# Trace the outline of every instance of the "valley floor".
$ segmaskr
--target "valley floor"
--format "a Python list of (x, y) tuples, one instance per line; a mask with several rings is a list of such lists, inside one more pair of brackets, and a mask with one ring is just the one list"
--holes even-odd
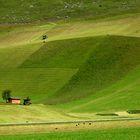
[(42, 122), (43, 123), (60, 122), (79, 121), (85, 120), (87, 121), (101, 119), (119, 119), (124, 118), (133, 119), (140, 118), (140, 114), (138, 113), (129, 114), (127, 111), (128, 110), (120, 111), (111, 111), (93, 112), (74, 112), (68, 111), (61, 109), (52, 108), (52, 106), (40, 104), (36, 105), (27, 106), (19, 105), (0, 105), (0, 111), (2, 112), (0, 116), (0, 124), (23, 123), (38, 123)]
[[(119, 140), (117, 139), (124, 140), (139, 140), (139, 133), (140, 129), (139, 124), (140, 126), (140, 121), (135, 121), (123, 122), (119, 121), (121, 122), (114, 122), (96, 123), (92, 123), (89, 125), (88, 123), (82, 124), (71, 124), (67, 125), (63, 124), (59, 126), (57, 125), (52, 125), (46, 126), (48, 125), (32, 126), (24, 126), (2, 127), (4, 128), (0, 127), (1, 136), (0, 134), (0, 140), (26, 140), (30, 139), (37, 140), (42, 140), (46, 139), (51, 140), (92, 140), (90, 139), (99, 140), (104, 140), (102, 139), (111, 140)], [(2, 134), (6, 134), (7, 135), (2, 135)], [(9, 134), (9, 130), (11, 131)]]

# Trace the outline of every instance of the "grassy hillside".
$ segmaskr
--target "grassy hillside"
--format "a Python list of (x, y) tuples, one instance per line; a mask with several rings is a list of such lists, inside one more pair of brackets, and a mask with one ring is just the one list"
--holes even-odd
[[(14, 47), (10, 47), (7, 45), (9, 47), (4, 47), (0, 48), (0, 69), (2, 69), (6, 70), (10, 68), (10, 69), (12, 68), (16, 68), (22, 64), (30, 55), (40, 48), (41, 44), (33, 44), (31, 45), (26, 45)], [(9, 42), (8, 39), (7, 42)], [(9, 44), (11, 44), (10, 42)]]
[(45, 45), (42, 47), (37, 51), (30, 56), (21, 66), (21, 67), (26, 68), (41, 68), (39, 67), (48, 68), (79, 68), (88, 58), (90, 54), (102, 40), (105, 37), (100, 37), (94, 38), (89, 37), (85, 38), (73, 39), (69, 39), (63, 40), (50, 42)]
[(68, 103), (67, 104), (57, 105), (60, 108), (65, 108), (68, 112), (68, 109), (71, 113), (71, 111), (76, 112), (100, 112), (105, 111), (105, 112), (126, 110), (132, 109), (139, 109), (139, 91), (140, 89), (138, 85), (139, 85), (140, 79), (139, 80), (140, 72), (140, 66), (139, 66), (130, 72), (123, 78), (117, 82), (100, 91), (97, 92), (90, 96), (86, 98)]
[[(6, 25), (0, 26), (0, 92), (5, 89), (12, 89), (12, 96), (17, 96), (23, 98), (27, 96), (31, 98), (33, 103), (54, 104), (58, 105), (54, 106), (68, 111), (83, 112), (116, 111), (120, 111), (130, 109), (139, 109), (139, 86), (139, 82), (140, 48), (139, 46), (140, 42), (139, 38), (140, 34), (140, 28), (139, 24), (140, 18), (139, 14), (131, 14), (133, 13), (123, 16), (109, 17), (105, 19), (96, 20), (78, 21), (66, 23), (53, 23), (34, 25), (12, 25), (14, 26)], [(47, 33), (49, 37), (48, 41), (45, 45), (41, 39), (42, 35)], [(131, 100), (132, 104), (129, 104)]]
[(0, 83), (0, 92), (2, 93), (3, 90), (8, 89), (12, 90), (12, 95), (15, 96), (23, 98), (29, 96), (32, 98), (32, 102), (35, 103), (45, 103), (48, 96), (51, 96), (67, 82), (76, 71), (77, 70), (71, 69), (44, 69), (40, 68), (36, 69), (10, 69), (10, 71), (9, 68), (6, 70), (1, 70), (0, 73), (0, 78), (1, 76)]
[(86, 112), (99, 111), (118, 110), (122, 110), (137, 109), (139, 110), (139, 98), (140, 100), (139, 93), (140, 89), (138, 85), (139, 85), (140, 80), (139, 75), (140, 77), (140, 66), (138, 66), (138, 67), (129, 73), (128, 73), (126, 77), (114, 84), (105, 89), (98, 92), (94, 95), (87, 98), (85, 101), (74, 105), (75, 106), (74, 108), (70, 108), (70, 110), (76, 111), (84, 111)]
[[(139, 139), (140, 113), (140, 29), (140, 0), (0, 0), (0, 114), (0, 140), (33, 139), (43, 140), (46, 139), (104, 139), (124, 140)], [(21, 105), (13, 105), (5, 102), (2, 98), (1, 93), (5, 90), (12, 90), (11, 96), (21, 98)], [(32, 105), (28, 106), (23, 106), (23, 99), (27, 97), (31, 98)], [(29, 124), (32, 122), (50, 122), (50, 124)], [(45, 43), (42, 39), (43, 35), (49, 36)], [(65, 131), (74, 131), (72, 132), (63, 132)], [(78, 130), (81, 132), (73, 132)], [(10, 125), (9, 123), (16, 123)]]
[(53, 110), (50, 108), (44, 105), (40, 105), (24, 106), (6, 105), (0, 105), (0, 109), (2, 112), (1, 116), (0, 117), (0, 123), (13, 123), (30, 122), (38, 122), (53, 121), (55, 120), (60, 121), (66, 120), (70, 120), (74, 119), (60, 112)]
[[(129, 37), (109, 36), (108, 36), (103, 39), (101, 38), (100, 44), (94, 49), (91, 52), (88, 58), (84, 64), (79, 68), (79, 70), (65, 86), (59, 91), (55, 94), (55, 96), (50, 103), (61, 103), (76, 100), (74, 99), (79, 99), (83, 97), (86, 97), (92, 94), (93, 95), (99, 91), (106, 88), (112, 84), (117, 82), (119, 80), (123, 79), (127, 74), (128, 73), (140, 64), (140, 56), (139, 58), (140, 50), (140, 45), (139, 47), (140, 42), (139, 38)], [(96, 38), (91, 38), (91, 40), (93, 40), (97, 42)], [(95, 45), (93, 41), (93, 46)]]
[(72, 1), (66, 0), (19, 0), (13, 0), (9, 2), (9, 0), (1, 0), (0, 3), (0, 23), (20, 23), (38, 21), (50, 21), (62, 20), (66, 19), (70, 20), (74, 18), (86, 19), (95, 18), (93, 19), (107, 17), (115, 15), (125, 14), (132, 13), (136, 13), (140, 12), (139, 8), (140, 4), (140, 0), (123, 0), (125, 1), (120, 0), (114, 1), (116, 0), (95, 0), (97, 1), (89, 0), (70, 0)]
[[(35, 46), (35, 49), (32, 45), (30, 54), (30, 47), (24, 47), (22, 51), (23, 55), (21, 55), (21, 50), (19, 50), (15, 47), (10, 49), (9, 48), (1, 49), (1, 53), (3, 49), (7, 53), (8, 51), (12, 54), (11, 50), (16, 50), (16, 56), (21, 56), (16, 59), (15, 55), (11, 56), (15, 59), (8, 59), (7, 63), (5, 63), (6, 58), (3, 55), (1, 63), (1, 70), (0, 74), (1, 78), (1, 83), (0, 87), (1, 91), (5, 89), (11, 89), (13, 92), (13, 96), (19, 96), (23, 98), (27, 96), (31, 97), (34, 103), (39, 103), (60, 104), (70, 102), (70, 103), (61, 106), (57, 105), (57, 107), (66, 108), (72, 111), (79, 112), (83, 107), (83, 111), (93, 112), (97, 111), (118, 110), (124, 110), (137, 108), (138, 110), (139, 104), (138, 100), (139, 98), (138, 92), (139, 90), (138, 83), (139, 85), (139, 78), (140, 70), (139, 72), (140, 59), (139, 55), (140, 51), (139, 45), (140, 41), (137, 37), (106, 36), (105, 36), (99, 37), (90, 37), (75, 39), (70, 39), (58, 41), (49, 42), (45, 45), (39, 48)], [(29, 51), (29, 53), (23, 53)], [(132, 103), (130, 105), (130, 99)], [(79, 101), (80, 97), (82, 99)]]

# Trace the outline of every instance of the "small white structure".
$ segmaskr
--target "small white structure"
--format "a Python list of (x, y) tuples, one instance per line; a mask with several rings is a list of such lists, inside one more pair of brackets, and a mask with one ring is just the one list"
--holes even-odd
[(47, 35), (43, 35), (43, 39), (42, 37), (44, 43), (46, 43), (48, 38), (48, 36)]

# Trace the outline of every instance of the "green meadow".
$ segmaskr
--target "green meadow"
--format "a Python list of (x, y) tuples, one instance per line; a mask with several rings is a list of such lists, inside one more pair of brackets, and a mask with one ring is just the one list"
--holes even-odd
[[(83, 107), (82, 111), (85, 112), (114, 111), (125, 111), (128, 109), (139, 109), (139, 101), (138, 103), (139, 95), (139, 86), (137, 86), (139, 82), (139, 71), (140, 59), (139, 55), (140, 51), (139, 29), (137, 25), (139, 20), (139, 13), (138, 15), (134, 15), (135, 21), (125, 25), (124, 23), (132, 19), (133, 16), (127, 16), (121, 19), (116, 19), (104, 20), (93, 23), (91, 21), (87, 22), (58, 23), (54, 25), (49, 23), (46, 25), (31, 25), (10, 27), (10, 26), (0, 28), (5, 31), (1, 32), (0, 53), (0, 72), (1, 80), (0, 89), (1, 93), (5, 89), (11, 89), (13, 92), (13, 96), (18, 96), (22, 98), (29, 96), (33, 99), (33, 103), (46, 104), (52, 104), (59, 109), (64, 109), (72, 111), (80, 111)], [(41, 35), (47, 32), (50, 37), (47, 43), (45, 45), (41, 40)], [(112, 33), (114, 27), (119, 26), (122, 30)], [(105, 28), (105, 31), (99, 32), (101, 31), (100, 26)], [(83, 28), (87, 29), (87, 33), (83, 33)], [(96, 31), (92, 27), (96, 26)], [(71, 31), (67, 36), (65, 34)], [(78, 29), (78, 25), (82, 27)], [(128, 32), (124, 32), (124, 28)], [(133, 27), (130, 32), (130, 27)], [(130, 104), (130, 99), (133, 104)], [(22, 30), (23, 27), (26, 30)]]
[[(84, 1), (74, 0), (69, 1), (67, 0), (21, 0), (13, 0), (10, 2), (7, 0), (0, 0), (0, 93), (6, 89), (12, 90), (12, 97), (20, 97), (22, 100), (26, 97), (31, 97), (32, 106), (14, 105), (4, 105), (5, 101), (0, 97), (0, 123), (52, 122), (59, 121), (89, 120), (111, 118), (139, 118), (140, 102), (140, 39), (140, 0), (127, 0), (123, 1), (107, 0), (106, 1), (100, 0), (82, 0)], [(32, 139), (87, 139), (112, 139), (114, 140), (121, 139), (125, 140), (138, 139), (138, 134), (139, 128), (133, 128), (136, 123), (139, 127), (139, 123), (134, 121), (133, 126), (126, 121), (123, 128), (118, 127), (113, 129), (88, 131), (90, 127), (85, 127), (76, 132), (75, 129), (71, 132), (65, 132), (65, 129), (70, 126), (62, 127), (62, 132), (55, 132), (46, 134), (46, 129), (44, 134), (36, 134), (16, 135), (0, 136), (0, 140)], [(46, 43), (43, 43), (42, 36), (46, 33), (49, 37)], [(5, 132), (5, 128), (0, 126), (0, 134)], [(129, 114), (128, 110), (137, 113)], [(9, 132), (13, 130), (10, 127)], [(104, 129), (105, 126), (100, 125)], [(41, 126), (40, 133), (43, 127)]]
[(100, 140), (104, 139), (109, 140), (119, 140), (117, 139), (124, 140), (138, 140), (139, 138), (139, 134), (140, 128), (121, 128), (121, 129), (103, 130), (96, 130), (92, 131), (92, 130), (87, 131), (69, 132), (58, 132), (43, 134), (37, 134), (19, 135), (14, 135), (0, 136), (0, 139), (3, 140), (25, 140), (23, 139), (30, 140), (30, 139), (37, 140), (42, 140), (46, 139), (53, 140), (86, 140), (84, 139), (89, 140), (93, 139), (96, 140)]

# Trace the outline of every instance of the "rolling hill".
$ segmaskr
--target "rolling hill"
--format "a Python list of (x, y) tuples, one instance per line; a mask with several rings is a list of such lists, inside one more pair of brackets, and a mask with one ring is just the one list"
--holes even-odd
[[(17, 96), (23, 98), (29, 96), (31, 97), (33, 103), (38, 104), (50, 105), (55, 108), (72, 112), (88, 112), (111, 111), (124, 111), (128, 109), (139, 109), (139, 97), (140, 69), (140, 25), (139, 27), (140, 19), (139, 8), (140, 4), (140, 0), (126, 0), (122, 2), (122, 0), (114, 1), (115, 0), (97, 1), (85, 0), (81, 1), (77, 0), (73, 1), (61, 0), (54, 1), (46, 0), (42, 0), (38, 1), (34, 0), (30, 1), (25, 0), (9, 2), (6, 0), (1, 0), (0, 3), (0, 84), (0, 92), (6, 89), (12, 90), (13, 96)], [(49, 38), (47, 43), (43, 43), (41, 39), (43, 34), (47, 34)], [(15, 7), (17, 7), (15, 12)]]
[[(84, 97), (86, 97), (92, 94), (93, 95), (97, 93), (101, 90), (104, 89), (122, 79), (131, 71), (140, 65), (140, 56), (139, 58), (140, 50), (140, 45), (139, 47), (140, 42), (139, 38), (129, 37), (112, 36), (109, 36), (105, 37), (99, 41), (102, 44), (98, 45), (94, 50), (94, 46), (88, 58), (83, 65), (80, 66), (78, 71), (64, 87), (59, 91), (55, 94), (56, 98), (53, 98), (54, 102), (59, 103), (67, 102)], [(95, 45), (94, 41), (98, 42), (96, 38), (90, 38), (91, 41), (93, 41), (93, 46)]]
[[(14, 67), (9, 65), (12, 61), (14, 64), (16, 58), (10, 60), (7, 66), (3, 67), (0, 72), (1, 78), (1, 89), (12, 89), (14, 96), (19, 96), (23, 98), (29, 95), (32, 99), (34, 103), (54, 104), (58, 104), (67, 103), (63, 106), (72, 110), (80, 110), (81, 106), (86, 111), (99, 110), (118, 109), (116, 110), (123, 109), (138, 108), (139, 104), (136, 100), (140, 99), (137, 91), (140, 89), (136, 86), (139, 82), (139, 74), (140, 56), (139, 58), (140, 50), (140, 46), (139, 48), (140, 41), (138, 37), (134, 37), (112, 36), (106, 35), (108, 36), (91, 37), (72, 39), (68, 39), (60, 41), (55, 41), (49, 42), (36, 50), (36, 49), (26, 57), (25, 53), (29, 48), (24, 49), (23, 54), (21, 58), (25, 57), (24, 60), (17, 59), (21, 64)], [(16, 51), (16, 55), (20, 57), (21, 50)], [(133, 105), (129, 101), (133, 98)], [(118, 105), (120, 102), (122, 98), (122, 104)], [(125, 92), (125, 87), (129, 86), (128, 87)], [(18, 48), (10, 48), (14, 50)], [(115, 100), (112, 96), (116, 96)], [(114, 102), (116, 102), (116, 107), (114, 103)], [(106, 104), (106, 109), (104, 107)], [(72, 46), (69, 44), (73, 44)], [(33, 45), (31, 48), (33, 49)]]

